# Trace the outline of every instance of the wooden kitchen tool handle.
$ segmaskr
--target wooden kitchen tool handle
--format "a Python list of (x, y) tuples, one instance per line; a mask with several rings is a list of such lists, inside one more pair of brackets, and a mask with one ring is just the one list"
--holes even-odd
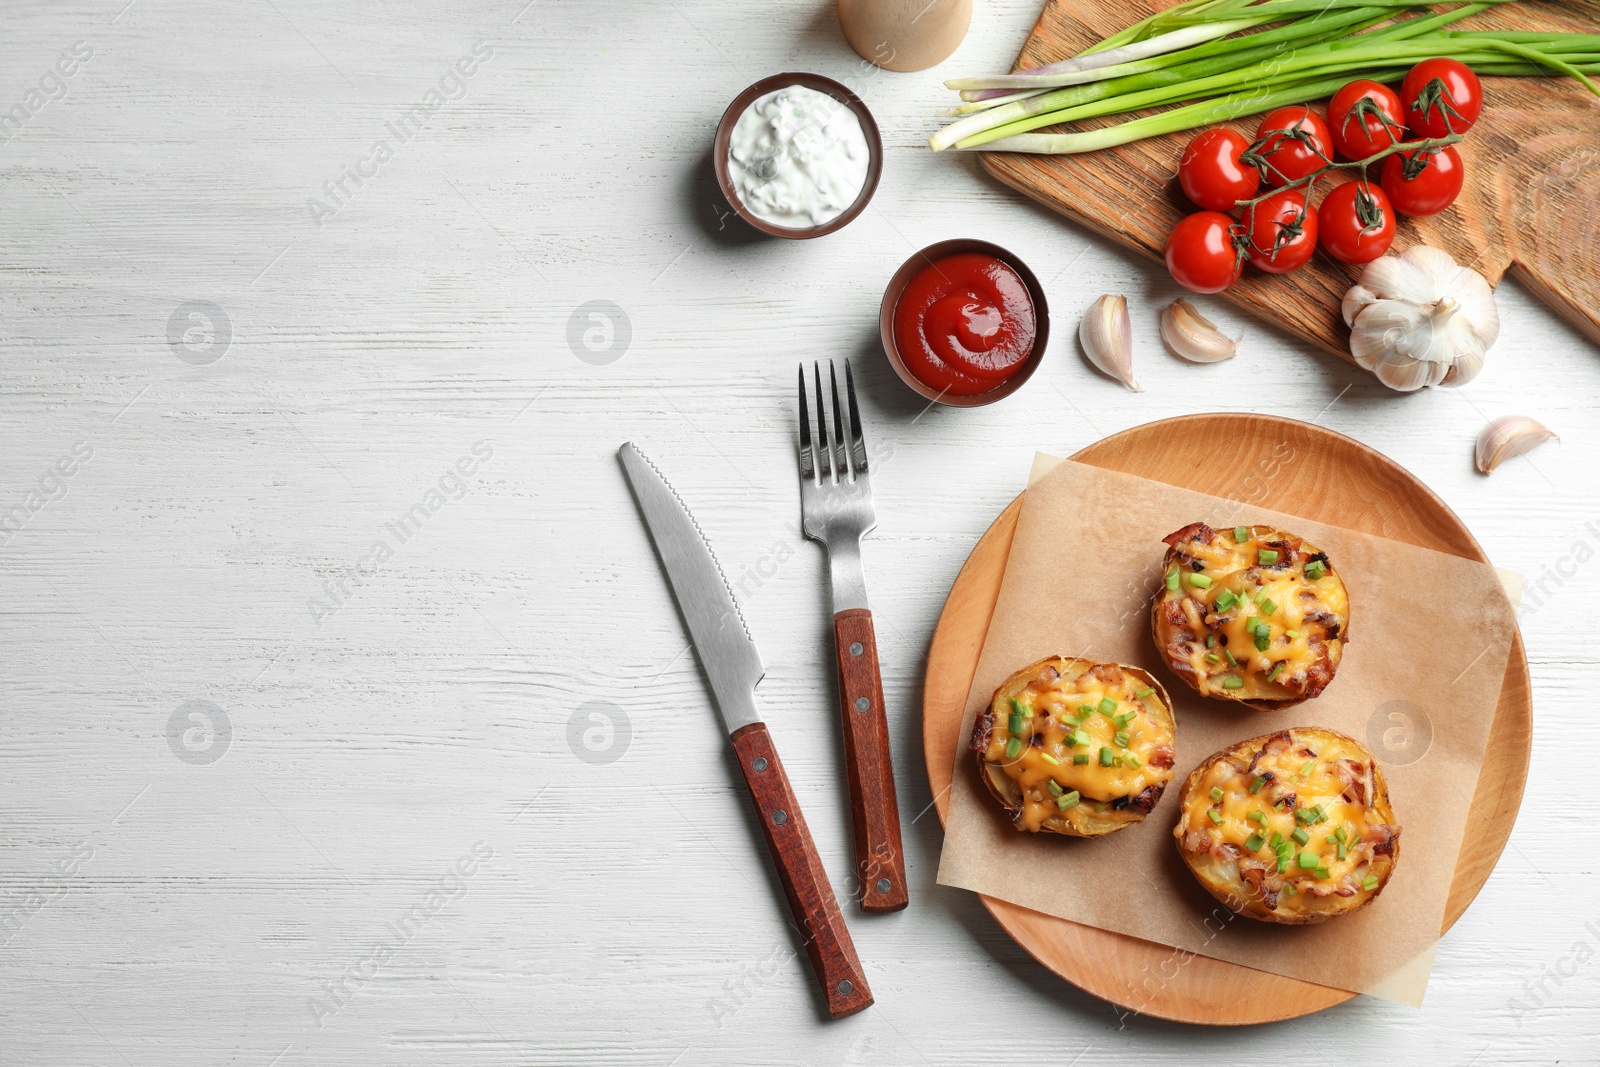
[(858, 892), (862, 910), (869, 913), (892, 912), (908, 906), (908, 890), (878, 656), (871, 613), (866, 609), (848, 609), (834, 615), (838, 677), (847, 776), (852, 817)]
[(832, 1017), (839, 1018), (859, 1012), (874, 1002), (840, 908), (767, 728), (758, 721), (733, 732), (732, 741), (774, 863)]

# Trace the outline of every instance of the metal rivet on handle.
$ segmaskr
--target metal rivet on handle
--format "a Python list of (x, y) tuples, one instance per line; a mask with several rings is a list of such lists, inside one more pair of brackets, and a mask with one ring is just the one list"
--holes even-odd
[(768, 767), (768, 760), (764, 757), (756, 757), (752, 763), (753, 770), (758, 773), (764, 772)]
[(855, 706), (856, 710), (863, 712), (867, 711), (870, 707), (870, 700), (865, 697), (859, 697), (855, 702)]
[(774, 824), (781, 825), (785, 823), (788, 817), (786, 812), (781, 809), (773, 811), (772, 820)]
[(849, 995), (853, 990), (853, 983), (848, 980), (844, 980), (838, 983), (837, 990), (842, 995)]
[(880, 893), (888, 893), (893, 885), (888, 878), (881, 878), (877, 883), (877, 888)]
[(852, 656), (861, 656), (864, 651), (864, 647), (862, 643), (858, 642), (854, 642), (849, 646), (849, 650)]

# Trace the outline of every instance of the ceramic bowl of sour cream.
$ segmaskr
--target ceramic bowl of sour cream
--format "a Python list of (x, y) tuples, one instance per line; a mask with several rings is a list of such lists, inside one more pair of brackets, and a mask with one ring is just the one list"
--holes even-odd
[(755, 229), (780, 238), (807, 239), (834, 232), (853, 220), (867, 206), (877, 186), (882, 166), (882, 144), (877, 125), (865, 104), (843, 84), (811, 73), (781, 73), (754, 83), (733, 100), (718, 125), (713, 151), (714, 168), (721, 190), (735, 212)]

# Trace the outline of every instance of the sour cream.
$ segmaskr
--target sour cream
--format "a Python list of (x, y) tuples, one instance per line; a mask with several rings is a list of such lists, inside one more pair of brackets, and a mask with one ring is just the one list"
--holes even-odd
[(825, 93), (793, 84), (755, 99), (738, 118), (730, 136), (728, 170), (738, 200), (756, 217), (784, 229), (807, 229), (829, 223), (852, 206), (866, 183), (871, 153), (859, 119), (848, 107)]

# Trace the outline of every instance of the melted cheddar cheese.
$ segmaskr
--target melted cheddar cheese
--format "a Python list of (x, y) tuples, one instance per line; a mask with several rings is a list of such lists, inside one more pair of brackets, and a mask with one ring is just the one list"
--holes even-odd
[(1226, 882), (1226, 893), (1254, 903), (1263, 917), (1284, 917), (1319, 910), (1330, 914), (1355, 908), (1380, 891), (1394, 863), (1399, 831), (1370, 753), (1352, 739), (1323, 729), (1285, 730), (1212, 757), (1189, 777), (1182, 798), (1182, 813), (1175, 832), (1191, 866), (1214, 894), (1225, 900), (1218, 887)]
[(1299, 539), (1267, 526), (1241, 527), (1216, 531), (1203, 524), (1196, 524), (1170, 537), (1162, 591), (1156, 606), (1156, 632), (1170, 665), (1204, 695), (1232, 699), (1283, 700), (1314, 696), (1330, 681), (1340, 659), (1350, 616), (1346, 589), (1325, 555)]
[[(979, 753), (987, 771), (1000, 773), (1013, 785), (1006, 793), (1020, 796), (1020, 806), (1012, 812), (1017, 828), (1036, 832), (1053, 820), (1081, 831), (1097, 817), (1129, 809), (1129, 801), (1154, 786), (1163, 787), (1172, 775), (1172, 717), (1159, 688), (1116, 665), (1057, 659), (1045, 661), (1013, 676), (998, 692), (990, 711), (988, 740)], [(1128, 811), (1130, 822), (1142, 818), (1147, 809)], [(1146, 798), (1151, 806), (1159, 795), (1159, 789)]]

